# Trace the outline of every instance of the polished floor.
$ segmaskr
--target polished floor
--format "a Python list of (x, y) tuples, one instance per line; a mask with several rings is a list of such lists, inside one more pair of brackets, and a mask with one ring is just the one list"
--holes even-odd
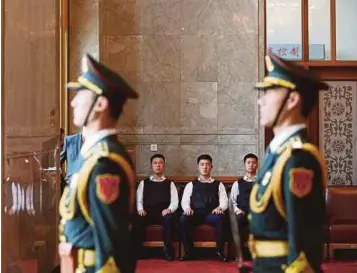
[[(239, 273), (237, 266), (235, 262), (222, 263), (222, 262), (214, 260), (205, 260), (185, 262), (174, 261), (172, 262), (168, 262), (161, 259), (147, 259), (145, 260), (140, 260), (138, 263), (137, 273), (203, 273)], [(323, 267), (324, 273), (357, 273), (357, 262), (351, 261), (346, 262), (342, 261), (338, 261), (334, 262), (329, 262), (324, 264)]]

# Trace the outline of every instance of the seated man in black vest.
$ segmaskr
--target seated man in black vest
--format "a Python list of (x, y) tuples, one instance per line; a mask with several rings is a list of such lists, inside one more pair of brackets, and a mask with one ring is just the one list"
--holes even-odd
[(190, 260), (194, 258), (193, 247), (192, 228), (196, 225), (205, 223), (214, 226), (216, 230), (216, 255), (223, 261), (227, 260), (222, 253), (223, 245), (224, 212), (228, 206), (228, 197), (224, 185), (220, 182), (211, 178), (211, 171), (213, 167), (211, 155), (204, 154), (197, 157), (197, 168), (199, 172), (199, 177), (194, 181), (187, 184), (184, 190), (181, 204), (184, 212), (180, 219), (180, 228), (185, 251), (185, 255), (180, 260)]
[(150, 159), (151, 166), (153, 173), (150, 177), (140, 182), (137, 191), (137, 211), (139, 216), (137, 226), (140, 245), (144, 239), (145, 229), (146, 226), (152, 224), (159, 224), (163, 226), (164, 250), (164, 257), (169, 261), (173, 260), (174, 255), (172, 245), (173, 214), (178, 208), (178, 193), (175, 184), (164, 177), (165, 161), (165, 157), (161, 154), (155, 154)]
[(246, 232), (249, 222), (247, 217), (249, 212), (249, 200), (253, 185), (257, 178), (256, 174), (258, 166), (258, 157), (252, 153), (248, 153), (243, 159), (245, 170), (245, 175), (233, 184), (230, 195), (231, 207), (235, 216), (237, 224), (231, 222), (233, 237), (236, 245), (238, 262), (239, 267), (243, 266), (242, 248), (244, 244), (248, 239), (249, 232)]

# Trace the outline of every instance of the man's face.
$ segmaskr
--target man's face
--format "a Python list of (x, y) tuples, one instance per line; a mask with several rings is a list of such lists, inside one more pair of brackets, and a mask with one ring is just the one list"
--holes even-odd
[(258, 167), (258, 163), (256, 159), (254, 158), (247, 158), (245, 162), (245, 168), (246, 172), (252, 174), (256, 173), (257, 167)]
[(159, 158), (154, 158), (151, 163), (151, 167), (154, 174), (162, 174), (164, 173), (165, 165), (165, 161), (161, 158), (157, 157)]
[[(89, 111), (89, 109), (91, 106), (95, 97), (95, 94), (89, 90), (85, 89), (83, 90), (78, 91), (76, 95), (71, 102), (71, 106), (73, 109), (73, 122), (75, 126), (80, 127), (84, 125), (84, 123)], [(90, 116), (89, 119), (90, 121)]]
[(198, 167), (199, 174), (203, 176), (207, 176), (211, 174), (211, 171), (213, 167), (212, 163), (209, 160), (203, 159), (199, 161), (198, 165), (197, 169)]
[[(272, 127), (272, 126), (285, 97), (287, 93), (288, 92), (286, 88), (271, 88), (273, 89), (268, 89), (264, 91), (264, 93), (258, 100), (259, 109), (260, 113), (260, 125), (268, 127)], [(283, 116), (284, 110), (283, 108), (281, 115), (282, 116)]]

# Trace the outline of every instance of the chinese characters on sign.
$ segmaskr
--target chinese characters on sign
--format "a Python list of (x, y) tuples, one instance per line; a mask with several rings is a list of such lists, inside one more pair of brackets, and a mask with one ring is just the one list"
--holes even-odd
[(271, 52), (276, 53), (278, 55), (282, 57), (286, 57), (289, 56), (293, 57), (298, 58), (300, 57), (300, 53), (299, 51), (300, 47), (298, 46), (294, 47), (293, 47), (290, 49), (286, 47), (279, 47), (277, 51), (275, 52), (273, 51), (275, 50), (271, 47), (268, 48), (268, 51)]
[[(274, 53), (283, 58), (289, 60), (301, 60), (302, 58), (302, 48), (301, 44), (271, 44), (267, 46), (267, 50)], [(313, 60), (324, 60), (325, 58), (324, 44), (310, 44), (309, 47), (309, 51), (310, 59)]]

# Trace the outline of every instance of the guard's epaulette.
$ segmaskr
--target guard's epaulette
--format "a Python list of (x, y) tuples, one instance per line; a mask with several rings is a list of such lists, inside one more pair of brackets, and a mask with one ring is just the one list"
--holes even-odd
[(109, 153), (109, 148), (107, 143), (105, 142), (99, 142), (96, 144), (83, 155), (85, 157), (83, 158), (88, 158), (92, 156), (99, 157), (104, 157), (108, 155)]

